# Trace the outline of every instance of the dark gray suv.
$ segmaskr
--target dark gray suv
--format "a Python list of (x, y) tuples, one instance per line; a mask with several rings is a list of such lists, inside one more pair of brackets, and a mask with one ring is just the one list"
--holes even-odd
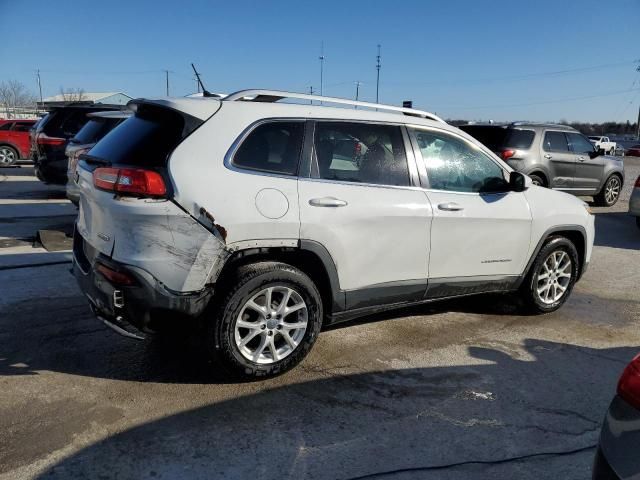
[(571, 127), (562, 125), (517, 122), (503, 125), (489, 124), (469, 124), (458, 127), (476, 138), (493, 151), (515, 169), (530, 176), (535, 184), (581, 196), (593, 196), (595, 203), (600, 206), (612, 206), (617, 202), (624, 182), (623, 162), (620, 158), (604, 155), (602, 151), (597, 151), (587, 137)]

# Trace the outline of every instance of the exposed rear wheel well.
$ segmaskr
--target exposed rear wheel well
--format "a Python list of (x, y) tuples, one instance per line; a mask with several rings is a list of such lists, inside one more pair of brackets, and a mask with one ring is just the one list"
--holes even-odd
[(215, 296), (219, 298), (219, 294), (225, 292), (235, 277), (235, 273), (240, 266), (258, 262), (269, 261), (286, 263), (299, 269), (309, 276), (316, 285), (321, 295), (325, 314), (331, 314), (334, 309), (333, 300), (333, 291), (327, 270), (321, 259), (313, 252), (297, 248), (290, 248), (269, 247), (237, 251), (228, 259), (216, 281)]

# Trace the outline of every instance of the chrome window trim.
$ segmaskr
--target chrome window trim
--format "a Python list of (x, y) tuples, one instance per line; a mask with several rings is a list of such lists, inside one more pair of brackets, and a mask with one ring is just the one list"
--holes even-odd
[(346, 181), (307, 177), (299, 177), (298, 180), (301, 181), (306, 181), (320, 183), (324, 183), (355, 186), (370, 187), (392, 189), (421, 191), (425, 190), (421, 187), (412, 185), (407, 186), (403, 186), (380, 184)]
[(410, 124), (405, 125), (412, 140), (412, 145), (414, 149), (414, 154), (424, 176), (421, 175), (421, 183), (423, 183), (423, 190), (427, 192), (442, 192), (459, 194), (483, 196), (490, 195), (504, 195), (511, 192), (466, 192), (450, 190), (444, 190), (431, 188), (425, 162), (418, 144), (416, 136), (411, 129), (426, 131), (433, 131), (439, 134), (440, 133), (454, 137), (460, 140), (464, 143), (481, 152), (499, 168), (502, 170), (503, 174), (508, 177), (512, 169), (505, 163), (498, 159), (495, 154), (483, 145), (476, 141), (471, 141), (463, 136), (455, 132), (435, 127)]

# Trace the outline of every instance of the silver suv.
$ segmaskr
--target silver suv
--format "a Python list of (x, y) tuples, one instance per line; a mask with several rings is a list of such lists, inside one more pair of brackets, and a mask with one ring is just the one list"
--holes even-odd
[(502, 158), (514, 169), (530, 176), (534, 184), (582, 196), (593, 196), (595, 203), (600, 206), (612, 206), (617, 202), (623, 185), (624, 175), (623, 161), (616, 157), (604, 155), (602, 151), (597, 151), (588, 138), (573, 128), (563, 125), (517, 122), (506, 125), (468, 124), (459, 128), (476, 138)]

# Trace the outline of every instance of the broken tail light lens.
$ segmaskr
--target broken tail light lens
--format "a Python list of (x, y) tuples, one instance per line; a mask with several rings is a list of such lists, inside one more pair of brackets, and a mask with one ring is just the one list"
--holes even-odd
[(618, 383), (617, 391), (618, 395), (624, 399), (628, 403), (636, 408), (640, 409), (640, 355), (637, 355), (625, 369)]
[(140, 169), (108, 168), (97, 168), (93, 173), (94, 186), (99, 189), (125, 195), (145, 197), (164, 197), (166, 194), (166, 188), (164, 180), (160, 174), (152, 170)]
[(506, 161), (507, 160), (515, 155), (516, 151), (512, 149), (506, 149), (501, 151), (501, 158)]

